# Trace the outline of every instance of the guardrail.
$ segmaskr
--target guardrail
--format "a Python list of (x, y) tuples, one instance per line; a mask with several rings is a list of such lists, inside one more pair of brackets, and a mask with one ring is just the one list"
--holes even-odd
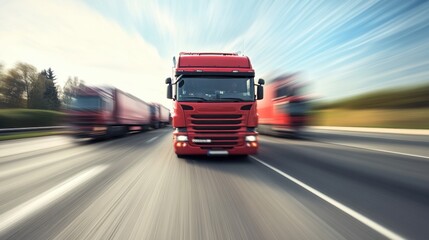
[(45, 127), (34, 127), (16, 128), (6, 128), (0, 129), (0, 134), (11, 133), (25, 132), (40, 131), (56, 130), (65, 129), (68, 127), (66, 126), (47, 126)]

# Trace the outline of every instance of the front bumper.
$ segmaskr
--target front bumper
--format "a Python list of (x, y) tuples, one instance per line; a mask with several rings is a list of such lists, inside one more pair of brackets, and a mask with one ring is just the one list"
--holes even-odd
[(180, 142), (173, 141), (174, 146), (174, 150), (176, 154), (181, 155), (243, 155), (256, 154), (258, 150), (258, 147), (238, 146), (236, 146), (230, 149), (214, 150), (202, 149), (201, 147), (191, 146), (187, 143), (185, 147), (178, 147), (176, 144)]
[(107, 133), (107, 128), (103, 129), (97, 129), (96, 127), (92, 126), (73, 126), (71, 129), (71, 135), (77, 138), (96, 138), (105, 136)]
[[(236, 145), (225, 147), (219, 147), (197, 146), (194, 144), (192, 144), (188, 141), (177, 141), (177, 135), (185, 135), (182, 133), (174, 133), (173, 138), (173, 144), (175, 153), (179, 155), (207, 155), (211, 156), (211, 155), (215, 156), (228, 155), (243, 155), (256, 154), (260, 145), (257, 141), (240, 143), (240, 145)], [(240, 134), (242, 138), (244, 138), (243, 134)], [(251, 135), (257, 136), (257, 133)], [(189, 140), (193, 139), (189, 136)]]

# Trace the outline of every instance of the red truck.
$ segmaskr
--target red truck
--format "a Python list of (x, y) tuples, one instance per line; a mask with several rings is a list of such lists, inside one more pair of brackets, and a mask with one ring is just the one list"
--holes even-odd
[(187, 53), (181, 52), (176, 66), (174, 58), (174, 80), (166, 78), (167, 90), (167, 98), (174, 100), (172, 119), (175, 130), (173, 134), (173, 144), (175, 153), (179, 156), (186, 155), (242, 155), (255, 154), (258, 149), (257, 135), (256, 128), (258, 124), (256, 101), (263, 98), (263, 88), (264, 80), (259, 79), (258, 84), (254, 84), (255, 73), (248, 57), (232, 53)]
[(136, 130), (141, 130), (150, 126), (151, 122), (151, 118), (150, 105), (136, 97), (122, 91), (116, 88), (88, 87), (84, 87), (78, 90), (68, 111), (69, 121), (72, 126), (74, 136), (79, 137), (102, 138), (126, 135), (127, 131)]
[(291, 74), (287, 75), (282, 75), (269, 82), (265, 87), (265, 98), (258, 105), (259, 122), (258, 131), (263, 134), (279, 135), (290, 134), (299, 136), (303, 129), (307, 124), (309, 107), (307, 98), (303, 93), (303, 85), (297, 82), (297, 74)]
[(153, 103), (150, 105), (151, 109), (151, 124), (152, 128), (156, 129), (161, 128), (169, 124), (170, 122), (170, 110), (162, 105), (157, 103)]

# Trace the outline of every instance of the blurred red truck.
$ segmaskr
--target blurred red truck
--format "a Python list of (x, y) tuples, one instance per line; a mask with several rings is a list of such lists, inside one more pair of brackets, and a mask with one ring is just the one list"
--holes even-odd
[(303, 84), (298, 82), (296, 74), (291, 74), (289, 75), (283, 75), (276, 78), (269, 82), (265, 87), (265, 96), (263, 100), (259, 102), (258, 107), (259, 121), (258, 132), (264, 134), (281, 135), (285, 134), (300, 135), (303, 129), (308, 124), (308, 112), (309, 110), (308, 99), (303, 92), (304, 86)]
[(142, 130), (149, 127), (151, 123), (151, 116), (150, 105), (136, 97), (122, 91), (116, 88), (88, 87), (83, 87), (77, 91), (76, 95), (73, 99), (68, 111), (69, 123), (71, 124), (74, 136), (79, 137), (86, 137), (95, 138), (121, 136), (132, 130)]

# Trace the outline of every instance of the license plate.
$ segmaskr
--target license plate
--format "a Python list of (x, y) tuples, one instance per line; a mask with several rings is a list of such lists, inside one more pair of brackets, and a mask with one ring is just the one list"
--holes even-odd
[(223, 151), (209, 150), (208, 153), (208, 155), (228, 155), (228, 151)]

